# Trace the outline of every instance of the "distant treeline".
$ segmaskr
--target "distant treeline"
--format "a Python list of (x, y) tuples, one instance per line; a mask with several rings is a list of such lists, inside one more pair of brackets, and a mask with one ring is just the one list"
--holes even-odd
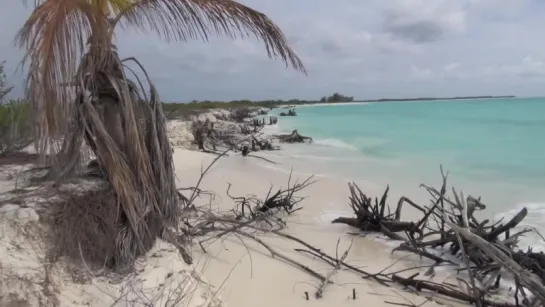
[(272, 108), (283, 105), (315, 104), (320, 103), (349, 102), (354, 102), (354, 97), (345, 96), (335, 92), (332, 96), (323, 96), (320, 100), (303, 100), (299, 99), (281, 100), (257, 100), (253, 101), (248, 99), (227, 101), (212, 101), (208, 100), (200, 101), (194, 100), (187, 103), (163, 103), (164, 111), (175, 110), (182, 108), (187, 109), (201, 109), (224, 108), (234, 108), (246, 106), (259, 106)]
[(453, 100), (476, 99), (493, 99), (512, 98), (516, 98), (516, 96), (512, 95), (506, 95), (504, 96), (468, 96), (446, 97), (431, 97), (409, 98), (385, 98), (370, 100), (366, 100), (356, 101), (359, 102), (376, 102), (397, 101), (416, 101), (439, 100)]
[(345, 96), (341, 94), (337, 93), (332, 94), (334, 95), (328, 96), (329, 97), (323, 96), (320, 100), (320, 102), (325, 103), (344, 102), (352, 102), (354, 101), (354, 97), (352, 96)]
[(430, 97), (408, 98), (384, 98), (378, 99), (356, 100), (351, 96), (345, 96), (335, 92), (332, 96), (324, 96), (319, 100), (303, 100), (299, 99), (281, 100), (258, 100), (254, 101), (246, 99), (242, 100), (222, 101), (208, 101), (210, 100), (200, 101), (194, 100), (188, 103), (164, 103), (163, 106), (165, 111), (182, 109), (201, 109), (224, 108), (234, 108), (248, 106), (258, 106), (270, 108), (274, 108), (280, 106), (290, 105), (311, 104), (346, 102), (375, 102), (398, 101), (416, 101), (439, 100), (452, 100), (475, 99), (510, 98), (514, 98), (516, 97), (511, 95), (507, 96), (469, 96), (447, 97)]

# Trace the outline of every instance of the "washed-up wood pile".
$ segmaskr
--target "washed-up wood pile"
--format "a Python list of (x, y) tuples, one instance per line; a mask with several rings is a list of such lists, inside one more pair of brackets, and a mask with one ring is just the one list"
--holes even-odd
[(280, 142), (285, 143), (311, 143), (313, 138), (309, 137), (300, 135), (297, 130), (293, 130), (292, 133), (288, 134), (274, 135), (274, 137), (278, 139)]
[[(264, 127), (266, 123), (265, 118), (261, 119), (243, 120), (243, 122), (223, 121), (212, 121), (208, 118), (204, 120), (200, 119), (195, 119), (192, 121), (190, 131), (193, 137), (193, 144), (200, 150), (205, 152), (218, 154), (224, 150), (229, 149), (236, 152), (240, 151), (245, 157), (251, 152), (266, 150), (277, 150), (281, 148), (273, 144), (273, 138), (265, 136), (261, 131)], [(244, 107), (243, 109), (236, 109), (230, 112), (236, 120), (240, 120), (249, 114), (254, 114)]]
[[(454, 198), (446, 197), (446, 176), (443, 177), (443, 184), (440, 190), (424, 186), (433, 197), (431, 206), (420, 206), (404, 196), (398, 202), (395, 211), (391, 212), (387, 203), (388, 188), (379, 200), (370, 198), (355, 184), (350, 184), (350, 205), (356, 216), (336, 219), (334, 223), (345, 223), (364, 232), (380, 232), (403, 243), (393, 251), (406, 251), (431, 260), (427, 265), (420, 262), (413, 268), (403, 266), (401, 270), (393, 272), (387, 268), (377, 273), (372, 273), (346, 262), (350, 247), (343, 252), (337, 247), (337, 256), (329, 255), (322, 250), (292, 235), (282, 232), (287, 225), (278, 214), (283, 212), (289, 215), (303, 208), (297, 204), (304, 198), (296, 194), (312, 183), (311, 178), (291, 184), (291, 175), (286, 189), (271, 189), (263, 199), (253, 194), (245, 196), (233, 196), (228, 185), (227, 194), (236, 205), (229, 213), (215, 213), (208, 209), (201, 209), (201, 215), (193, 221), (183, 222), (189, 227), (182, 231), (189, 237), (199, 237), (199, 244), (206, 253), (206, 244), (230, 235), (255, 241), (266, 249), (272, 257), (307, 273), (319, 282), (315, 287), (315, 299), (323, 298), (328, 285), (333, 283), (331, 277), (340, 271), (348, 271), (389, 288), (403, 298), (395, 289), (400, 287), (409, 292), (416, 293), (439, 303), (454, 299), (476, 306), (508, 307), (521, 306), (545, 306), (545, 288), (541, 277), (544, 257), (541, 253), (516, 250), (516, 240), (528, 230), (517, 230), (517, 226), (528, 212), (524, 209), (506, 223), (479, 221), (475, 216), (475, 212), (487, 208), (478, 198), (465, 197), (453, 190)], [(267, 243), (269, 236), (279, 237), (300, 245), (295, 251), (332, 267), (326, 276), (313, 269), (311, 264), (295, 260)], [(461, 273), (468, 275), (457, 275), (458, 287), (442, 278), (434, 279), (436, 267), (449, 265)], [(507, 293), (510, 297), (495, 295), (500, 279), (512, 275), (516, 285), (516, 291)], [(402, 208), (406, 203), (423, 213), (417, 222), (401, 221)], [(359, 299), (355, 287), (352, 292), (352, 300)], [(309, 292), (305, 290), (303, 299), (310, 300)], [(417, 304), (396, 304), (413, 307)], [(459, 257), (447, 256), (446, 252)], [(197, 187), (192, 190), (201, 192)]]
[(265, 118), (260, 119), (256, 118), (254, 118), (253, 120), (252, 118), (251, 125), (256, 128), (265, 126)]
[(255, 114), (251, 108), (237, 108), (232, 110), (230, 116), (230, 120), (235, 122), (240, 123), (244, 122), (247, 119), (251, 118), (255, 116)]
[(296, 109), (291, 109), (286, 113), (287, 112), (282, 112), (278, 115), (283, 116), (297, 116), (297, 114), (295, 110)]
[(331, 284), (327, 277), (309, 267), (305, 264), (291, 258), (282, 251), (275, 249), (261, 234), (270, 234), (296, 242), (313, 250), (319, 251), (298, 238), (282, 232), (286, 224), (280, 217), (281, 212), (290, 215), (303, 208), (297, 205), (305, 198), (297, 194), (313, 183), (312, 176), (302, 181), (292, 180), (291, 173), (286, 187), (277, 189), (273, 194), (272, 186), (264, 199), (254, 194), (243, 196), (232, 196), (230, 191), (231, 185), (228, 185), (227, 194), (236, 204), (231, 213), (220, 213), (214, 212), (207, 207), (198, 208), (193, 205), (193, 201), (201, 195), (210, 193), (199, 188), (200, 182), (212, 165), (217, 161), (218, 157), (204, 170), (195, 187), (179, 190), (192, 190), (192, 195), (184, 198), (184, 211), (196, 212), (196, 214), (186, 214), (183, 222), (185, 226), (180, 229), (185, 239), (189, 242), (193, 239), (199, 238), (198, 242), (203, 252), (207, 253), (207, 244), (234, 234), (240, 240), (247, 239), (256, 242), (267, 250), (272, 258), (279, 260), (300, 270), (319, 280), (323, 284), (316, 293), (322, 295), (325, 285)]
[(216, 150), (216, 138), (215, 123), (207, 119), (203, 121), (201, 120), (193, 120), (191, 127), (191, 132), (194, 138), (193, 142), (198, 148), (200, 150), (205, 152), (214, 151)]
[[(417, 274), (407, 278), (396, 275), (390, 276), (392, 281), (418, 291), (431, 291), (480, 306), (520, 306), (545, 306), (545, 253), (517, 249), (519, 238), (534, 229), (517, 227), (529, 213), (524, 207), (513, 217), (507, 221), (501, 220), (494, 223), (488, 220), (479, 220), (474, 214), (487, 208), (479, 198), (464, 195), (452, 188), (452, 197), (447, 196), (446, 176), (443, 174), (443, 186), (438, 190), (430, 186), (422, 185), (432, 197), (432, 206), (420, 206), (406, 197), (401, 198), (394, 213), (390, 212), (387, 202), (388, 188), (380, 200), (368, 197), (354, 184), (349, 184), (350, 195), (350, 205), (356, 217), (339, 217), (332, 223), (343, 223), (359, 229), (363, 232), (379, 232), (391, 238), (404, 241), (393, 251), (403, 251), (417, 254), (433, 261), (427, 273), (432, 275), (436, 266), (448, 264), (461, 265), (468, 275), (467, 292), (442, 284), (416, 278)], [(512, 302), (494, 301), (489, 292), (500, 287), (501, 278), (508, 276), (514, 279), (516, 287)], [(407, 203), (422, 213), (421, 219), (415, 222), (401, 220), (402, 205)]]
[(257, 118), (253, 118), (249, 123), (245, 125), (247, 130), (254, 130), (254, 132), (259, 132), (256, 130), (259, 130), (265, 126), (268, 122), (268, 125), (272, 125), (277, 124), (278, 120), (278, 118), (274, 116), (269, 116), (268, 120), (264, 117), (260, 119)]
[(393, 239), (400, 239), (401, 237), (395, 233), (407, 231), (411, 233), (420, 232), (418, 225), (412, 222), (401, 221), (400, 218), (402, 202), (399, 203), (398, 208), (395, 213), (391, 213), (386, 203), (389, 188), (386, 189), (380, 200), (368, 197), (361, 191), (357, 185), (353, 183), (349, 183), (350, 195), (350, 205), (355, 214), (355, 217), (340, 217), (332, 221), (332, 223), (343, 223), (360, 229), (363, 231), (368, 231), (381, 232)]
[(232, 196), (230, 193), (231, 184), (228, 185), (227, 194), (235, 203), (237, 205), (233, 211), (237, 219), (246, 218), (252, 219), (261, 214), (271, 211), (282, 211), (288, 214), (290, 214), (303, 208), (296, 206), (305, 198), (296, 195), (301, 191), (310, 185), (314, 183), (312, 176), (302, 181), (296, 181), (292, 183), (292, 178), (290, 173), (287, 188), (277, 188), (275, 193), (272, 186), (263, 200), (255, 195), (243, 196)]

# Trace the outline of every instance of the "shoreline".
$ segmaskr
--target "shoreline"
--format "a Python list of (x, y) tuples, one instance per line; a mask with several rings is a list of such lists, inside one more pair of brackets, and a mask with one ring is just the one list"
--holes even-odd
[[(199, 254), (198, 261), (207, 265), (204, 275), (212, 284), (223, 284), (223, 290), (220, 295), (226, 306), (249, 307), (259, 303), (270, 302), (271, 307), (279, 304), (287, 306), (297, 306), (305, 302), (304, 292), (309, 292), (314, 305), (329, 306), (334, 303), (341, 306), (352, 306), (354, 300), (348, 299), (355, 289), (357, 296), (355, 303), (368, 302), (375, 306), (387, 306), (382, 296), (389, 296), (387, 300), (403, 302), (393, 291), (378, 284), (374, 281), (362, 281), (360, 277), (344, 271), (335, 275), (334, 280), (336, 284), (328, 287), (322, 299), (317, 300), (313, 297), (315, 290), (320, 283), (307, 274), (281, 261), (271, 258), (267, 250), (250, 240), (244, 240), (244, 244), (234, 235), (206, 246), (206, 254), (197, 245), (193, 252)], [(347, 226), (331, 224), (332, 219), (340, 215), (350, 215), (346, 182), (320, 176), (316, 182), (300, 193), (309, 197), (300, 205), (304, 208), (291, 216), (282, 216), (287, 224), (286, 232), (333, 255), (337, 252), (341, 253), (352, 244), (352, 249), (347, 261), (355, 265), (364, 265), (369, 272), (377, 272), (408, 256), (399, 254), (390, 255), (391, 248), (384, 239), (371, 237), (353, 237), (347, 234), (353, 230)], [(275, 187), (285, 186), (289, 175), (283, 172), (268, 169), (262, 165), (267, 162), (256, 160), (250, 160), (234, 155), (219, 159), (201, 183), (203, 189), (217, 192), (218, 200), (213, 202), (212, 206), (221, 210), (229, 210), (234, 205), (225, 192), (227, 182), (232, 183), (231, 195), (242, 196), (248, 194), (265, 195), (271, 185)], [(319, 259), (313, 259), (292, 250), (298, 246), (280, 238), (275, 238), (265, 235), (262, 239), (272, 247), (293, 258), (326, 274), (330, 268)], [(179, 179), (185, 173), (186, 180), (180, 179), (180, 186), (191, 186), (201, 170), (200, 163), (186, 163), (194, 166), (187, 165), (177, 173)], [(175, 155), (190, 161), (202, 160), (204, 165), (210, 163), (214, 156), (209, 154), (177, 149)], [(361, 188), (378, 196), (384, 191), (376, 187), (369, 182), (359, 181)], [(403, 269), (414, 263), (421, 265), (429, 262), (410, 258), (417, 262), (399, 262), (391, 268), (392, 271)], [(307, 176), (298, 173), (294, 169), (291, 180), (301, 180)], [(413, 299), (419, 298), (408, 293), (402, 294)], [(439, 303), (429, 302), (429, 306), (439, 306)], [(200, 206), (209, 206), (207, 199)], [(370, 291), (381, 295), (368, 295)], [(339, 240), (339, 251), (335, 247)], [(262, 175), (263, 171), (267, 174), (266, 179)], [(442, 304), (446, 301), (438, 299)]]
[(471, 96), (449, 97), (432, 97), (410, 98), (384, 98), (376, 99), (356, 100), (348, 102), (329, 102), (311, 101), (307, 101), (299, 103), (290, 103), (288, 102), (280, 104), (276, 107), (281, 108), (295, 108), (301, 106), (310, 106), (333, 105), (344, 105), (361, 104), (378, 103), (401, 102), (414, 102), (427, 101), (431, 102), (436, 101), (445, 101), (468, 100), (483, 100), (506, 99), (515, 99), (520, 97), (512, 95), (505, 95), (503, 96)]
[[(308, 200), (313, 205), (310, 210), (303, 202), (304, 209), (299, 212), (297, 217), (289, 217), (287, 232), (310, 243), (320, 242), (319, 248), (333, 254), (343, 252), (334, 248), (334, 242), (341, 244), (356, 244), (357, 254), (351, 256), (353, 262), (364, 263), (371, 272), (378, 272), (395, 263), (394, 268), (405, 268), (431, 264), (412, 255), (392, 256), (390, 252), (398, 243), (389, 240), (381, 235), (372, 235), (368, 237), (358, 237), (351, 239), (349, 235), (354, 229), (347, 226), (331, 224), (334, 219), (340, 216), (349, 216), (347, 180), (336, 178), (330, 174), (323, 174), (317, 177), (317, 183), (304, 191), (310, 196)], [(288, 268), (279, 267), (286, 264), (272, 264), (269, 255), (258, 246), (243, 244), (238, 239), (230, 238), (210, 248), (215, 251), (212, 260), (208, 260), (210, 274), (204, 273), (212, 282), (220, 283), (226, 287), (223, 298), (228, 306), (253, 306), (264, 299), (291, 306), (301, 305), (302, 294), (289, 293), (285, 285), (298, 285), (309, 278), (303, 279), (306, 274), (288, 273)], [(291, 172), (294, 177), (301, 177), (311, 173), (300, 174), (296, 165), (283, 164), (272, 166), (263, 161), (251, 160), (235, 155), (220, 159), (215, 171), (207, 175), (222, 178), (250, 178), (234, 180), (247, 187), (254, 186), (253, 193), (264, 194), (263, 186), (282, 185), (282, 177), (287, 178)], [(370, 281), (359, 287), (337, 287), (326, 295), (331, 297), (313, 302), (326, 306), (332, 303), (340, 304), (341, 296), (354, 291), (358, 293), (377, 292), (395, 297), (396, 293)], [(358, 185), (372, 196), (381, 196), (385, 188), (367, 180), (358, 180)], [(225, 206), (229, 198), (221, 192), (221, 184), (215, 179), (209, 186), (205, 184), (206, 190), (219, 191), (221, 202), (215, 205), (227, 210), (232, 204)], [(338, 283), (344, 284), (361, 283), (361, 280), (343, 273), (336, 276)], [(433, 302), (428, 302), (433, 306), (447, 303), (451, 306), (465, 306), (465, 304), (440, 298)], [(417, 212), (409, 210), (404, 212), (403, 220), (413, 221), (418, 219)], [(276, 246), (282, 250), (290, 250), (288, 242), (275, 240)], [(398, 199), (402, 196), (415, 194), (392, 191), (393, 199)], [(372, 301), (373, 306), (385, 306), (384, 299), (377, 299)], [(453, 278), (447, 270), (437, 275), (443, 278)], [(413, 199), (420, 203), (427, 200), (421, 192), (421, 197)], [(242, 294), (240, 288), (249, 289), (252, 295)], [(267, 180), (263, 180), (257, 173), (267, 172)], [(274, 266), (274, 271), (261, 269), (261, 266)], [(300, 292), (311, 293), (316, 284)], [(227, 276), (233, 279), (231, 284), (228, 280), (224, 285), (223, 280)], [(288, 154), (282, 150), (274, 156), (283, 156)], [(249, 247), (252, 252), (252, 256), (247, 255)], [(371, 297), (365, 294), (365, 300), (369, 301)], [(245, 300), (240, 300), (239, 296), (246, 296)], [(267, 151), (263, 155), (271, 158)], [(309, 262), (319, 267), (319, 263)], [(279, 301), (278, 297), (286, 297)], [(289, 255), (295, 257), (299, 255)]]
[[(190, 247), (194, 260), (194, 265), (186, 265), (180, 258), (176, 246), (159, 240), (147, 256), (151, 261), (136, 275), (139, 289), (156, 287), (158, 297), (162, 297), (161, 289), (167, 282), (174, 286), (170, 276), (182, 277), (185, 291), (198, 291), (187, 302), (187, 306), (220, 306), (253, 307), (257, 304), (273, 307), (278, 305), (299, 306), (309, 300), (319, 306), (351, 306), (365, 302), (378, 307), (390, 305), (384, 301), (401, 303), (425, 301), (428, 294), (415, 294), (398, 287), (388, 288), (372, 280), (365, 280), (359, 275), (347, 270), (336, 270), (321, 259), (296, 251), (301, 246), (270, 233), (251, 233), (267, 244), (268, 248), (254, 239), (240, 237), (235, 233), (221, 237), (195, 238)], [(410, 253), (390, 252), (400, 241), (390, 241), (382, 235), (350, 235), (358, 230), (342, 224), (331, 224), (337, 217), (354, 215), (349, 206), (348, 181), (325, 174), (316, 177), (316, 182), (297, 193), (306, 198), (295, 208), (304, 208), (293, 214), (280, 213), (276, 216), (285, 226), (282, 232), (294, 236), (331, 255), (339, 255), (349, 248), (346, 262), (372, 273), (377, 273), (392, 265), (388, 272), (424, 265), (429, 266), (434, 263)], [(196, 210), (229, 214), (236, 206), (236, 197), (255, 195), (261, 199), (270, 192), (271, 187), (280, 188), (310, 175), (299, 172), (297, 165), (280, 165), (274, 169), (269, 162), (242, 156), (240, 151), (243, 146), (251, 146), (251, 138), (241, 132), (241, 126), (252, 124), (255, 114), (239, 124), (227, 120), (230, 111), (213, 110), (190, 120), (211, 121), (219, 131), (216, 137), (210, 139), (208, 145), (229, 146), (231, 138), (237, 139), (238, 150), (218, 159), (202, 179), (198, 188), (215, 193), (213, 197), (198, 197), (195, 203)], [(218, 154), (197, 151), (190, 121), (173, 120), (168, 123), (170, 141), (174, 147), (173, 156), (178, 188), (194, 187), (205, 168), (217, 158)], [(53, 276), (57, 291), (65, 306), (102, 306), (111, 302), (113, 297), (123, 295), (123, 287), (133, 287), (134, 281), (122, 281), (121, 286), (109, 286), (110, 280), (106, 277), (94, 277), (80, 285), (67, 280), (65, 268), (55, 268)], [(322, 299), (315, 299), (316, 289), (322, 287), (320, 281), (279, 257), (271, 257), (271, 249), (325, 276), (331, 275), (332, 284), (324, 286)], [(14, 204), (6, 208), (15, 211), (7, 220), (19, 222), (21, 214), (31, 214), (30, 224), (35, 226), (40, 206), (23, 207)], [(356, 180), (357, 185), (371, 197), (380, 197), (386, 188), (370, 180)], [(16, 266), (15, 259), (23, 257), (10, 242), (2, 238), (4, 249), (0, 249), (0, 256), (9, 255), (8, 265)], [(467, 304), (431, 294), (431, 299), (425, 306), (467, 306)], [(432, 280), (455, 283), (457, 276), (447, 269), (438, 268)], [(0, 193), (17, 187), (15, 175), (0, 181)], [(406, 208), (403, 212), (402, 221), (417, 221), (420, 215), (416, 210)], [(395, 201), (405, 195), (406, 191), (392, 190), (389, 197)], [(26, 259), (34, 267), (41, 267), (43, 259)], [(42, 289), (33, 289), (30, 294), (44, 300), (39, 294)], [(113, 291), (109, 298), (99, 294), (109, 289)], [(17, 236), (16, 228), (12, 228), (9, 239)], [(271, 138), (263, 129), (261, 139)], [(42, 276), (34, 276), (33, 282), (41, 282)], [(9, 290), (23, 297), (30, 295)], [(402, 276), (410, 276), (414, 271), (410, 271)], [(424, 268), (416, 271), (424, 274)]]
[[(330, 183), (330, 184), (319, 189), (317, 189), (321, 191), (325, 190), (332, 191), (330, 190), (336, 191), (340, 195), (347, 195), (346, 192), (346, 180), (332, 180), (331, 176), (325, 174), (320, 176), (320, 180), (324, 180)], [(392, 244), (396, 245), (395, 241), (389, 241), (384, 239), (380, 236), (376, 237), (376, 235), (373, 240), (362, 243), (363, 247), (360, 247), (365, 250), (371, 248), (371, 242), (380, 243), (373, 248), (379, 248), (383, 251), (388, 251), (392, 249)], [(346, 214), (346, 210), (345, 212), (344, 209), (339, 209), (347, 202), (346, 197), (344, 201), (339, 199), (335, 202), (336, 206), (330, 206), (329, 209), (336, 208), (333, 210), (337, 212), (328, 212), (325, 213), (326, 217), (321, 216), (330, 223), (333, 219), (340, 214)], [(371, 196), (380, 196), (383, 191), (382, 189), (372, 182), (366, 181), (362, 186), (366, 192), (371, 191)], [(395, 191), (394, 199), (398, 199), (401, 195), (415, 195), (414, 191), (418, 188), (415, 187), (411, 192), (407, 193), (398, 193), (401, 191)], [(405, 216), (402, 220), (410, 221), (414, 221), (416, 216), (409, 214), (409, 216)], [(427, 199), (422, 198), (420, 199), (415, 198), (412, 200), (421, 200), (417, 203), (426, 203)], [(503, 295), (512, 295), (512, 293), (508, 294), (509, 293), (508, 289), (504, 287), (503, 290)], [(331, 182), (335, 181), (335, 184), (339, 184), (338, 189), (332, 188)], [(304, 236), (304, 231), (301, 229), (299, 233), (296, 229), (295, 233), (299, 235)], [(331, 225), (320, 224), (326, 229), (331, 230)], [(312, 195), (319, 194), (321, 193), (317, 190), (316, 192), (308, 193)], [(350, 232), (350, 228), (344, 228), (345, 232)], [(394, 262), (400, 259), (395, 260), (391, 258), (387, 258)], [(414, 264), (416, 259), (412, 259), (411, 264)], [(387, 257), (387, 253), (380, 256), (381, 257)], [(287, 154), (283, 152), (279, 154), (281, 156)], [(290, 165), (291, 169), (294, 170), (294, 165)], [(280, 171), (286, 174), (286, 169)], [(335, 241), (331, 236), (329, 239)], [(407, 265), (407, 262), (401, 261), (406, 265)], [(297, 221), (300, 223), (303, 221), (299, 220)], [(309, 223), (315, 222), (315, 218), (314, 220)], [(380, 270), (377, 266), (375, 269)], [(339, 232), (335, 234), (340, 235)], [(316, 231), (315, 234), (320, 232)], [(234, 169), (232, 172), (236, 172)], [(342, 187), (344, 184), (344, 190)], [(237, 302), (237, 305), (241, 302)], [(345, 191), (344, 193), (341, 191)], [(305, 222), (309, 222), (308, 220)]]
[[(444, 138), (452, 140), (453, 145), (433, 144), (423, 137), (427, 132), (420, 134), (416, 128), (414, 132), (404, 132), (396, 128), (391, 137), (386, 129), (380, 131), (372, 126), (368, 128), (354, 126), (354, 116), (350, 117), (350, 128), (346, 128), (344, 124), (339, 127), (343, 132), (337, 136), (333, 118), (344, 113), (363, 112), (368, 106), (356, 106), (350, 110), (340, 107), (332, 112), (334, 117), (330, 118), (327, 110), (318, 108), (312, 110), (302, 109), (297, 114), (301, 117), (289, 118), (280, 124), (278, 130), (289, 130), (301, 127), (300, 133), (312, 133), (311, 137), (316, 137), (311, 147), (295, 145), (284, 148), (288, 152), (286, 160), (304, 166), (306, 170), (312, 170), (316, 164), (315, 171), (324, 174), (334, 174), (339, 177), (350, 178), (366, 177), (376, 179), (385, 186), (390, 183), (396, 189), (403, 184), (403, 189), (413, 194), (420, 184), (432, 184), (440, 182), (441, 178), (439, 170), (441, 165), (449, 174), (449, 180), (452, 185), (474, 195), (482, 196), (485, 203), (490, 205), (487, 211), (491, 217), (510, 211), (519, 206), (533, 204), (536, 212), (531, 212), (539, 215), (536, 205), (541, 204), (541, 211), (545, 206), (545, 195), (540, 187), (545, 181), (537, 175), (543, 172), (539, 164), (522, 161), (532, 161), (536, 147), (532, 146), (524, 147), (524, 141), (511, 141), (507, 139), (508, 143), (521, 143), (520, 148), (524, 148), (518, 158), (510, 151), (506, 150), (504, 157), (512, 157), (501, 160), (502, 155), (501, 146), (496, 140), (502, 135), (508, 135), (505, 131), (492, 137), (487, 145), (490, 153), (476, 149), (472, 152), (466, 148), (476, 147), (475, 139), (469, 138), (465, 142), (458, 132), (454, 132), (452, 137), (448, 131), (442, 134)], [(393, 103), (387, 107), (376, 104), (369, 107), (369, 113), (383, 112), (387, 109), (395, 110), (399, 107)], [(488, 131), (484, 123), (474, 128)], [(494, 106), (486, 102), (478, 103), (485, 108)], [(411, 140), (406, 142), (399, 135), (405, 135)], [(428, 108), (423, 101), (419, 108)], [(400, 106), (401, 109), (408, 109), (413, 106)], [(426, 151), (416, 148), (426, 148), (431, 147)], [(469, 101), (463, 105), (473, 105)], [(449, 103), (453, 108), (457, 103)]]

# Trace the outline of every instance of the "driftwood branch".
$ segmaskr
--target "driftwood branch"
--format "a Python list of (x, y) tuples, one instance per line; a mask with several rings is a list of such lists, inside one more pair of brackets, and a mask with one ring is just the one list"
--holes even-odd
[(293, 130), (292, 133), (288, 134), (274, 135), (280, 142), (285, 143), (312, 143), (312, 138), (310, 137), (300, 135), (297, 130)]
[[(343, 263), (348, 255), (349, 252), (352, 246), (353, 240), (350, 245), (343, 254), (340, 259), (337, 259), (333, 269), (330, 272), (325, 278), (325, 280), (323, 281), (318, 289), (315, 294), (316, 298), (322, 298), (326, 285), (328, 285), (330, 280), (337, 271), (341, 269)], [(337, 252), (340, 241), (340, 238), (337, 243)]]
[[(499, 221), (493, 224), (488, 220), (481, 221), (475, 216), (475, 212), (487, 209), (481, 200), (470, 195), (465, 197), (463, 193), (452, 189), (452, 197), (447, 196), (447, 176), (441, 171), (443, 181), (440, 189), (422, 185), (432, 197), (431, 206), (421, 206), (406, 197), (401, 197), (393, 214), (387, 203), (388, 187), (380, 199), (368, 197), (356, 184), (349, 184), (350, 193), (349, 202), (355, 217), (342, 217), (335, 219), (332, 223), (342, 223), (359, 229), (363, 232), (378, 232), (392, 239), (404, 241), (392, 251), (404, 251), (432, 260), (435, 264), (429, 267), (428, 272), (433, 272), (433, 267), (444, 264), (462, 266), (459, 270), (468, 272), (468, 281), (463, 281), (467, 288), (467, 292), (429, 281), (413, 279), (417, 274), (409, 278), (402, 277), (397, 274), (385, 274), (381, 273), (372, 275), (419, 291), (427, 290), (480, 306), (514, 306), (518, 304), (517, 292), (523, 294), (525, 305), (532, 300), (524, 293), (531, 292), (535, 300), (545, 305), (545, 254), (533, 252), (530, 248), (526, 251), (516, 249), (520, 237), (532, 230), (528, 229), (516, 229), (528, 214), (527, 208), (523, 208), (512, 218), (506, 222)], [(517, 286), (517, 290), (512, 302), (495, 301), (488, 298), (491, 290), (498, 288), (502, 275), (506, 270), (514, 275)], [(402, 204), (409, 204), (423, 214), (417, 222), (401, 221)], [(446, 248), (447, 253), (457, 257), (447, 257), (444, 253)]]

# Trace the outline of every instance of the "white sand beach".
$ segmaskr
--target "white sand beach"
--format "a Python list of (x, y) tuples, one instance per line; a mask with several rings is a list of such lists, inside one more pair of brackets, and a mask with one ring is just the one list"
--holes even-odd
[[(330, 278), (331, 283), (323, 288), (322, 299), (314, 297), (322, 282), (303, 270), (285, 261), (278, 256), (272, 257), (271, 252), (252, 238), (241, 237), (234, 233), (218, 238), (195, 238), (190, 247), (194, 260), (193, 266), (185, 264), (175, 246), (160, 240), (141, 262), (136, 273), (124, 278), (99, 275), (87, 268), (74, 268), (60, 261), (50, 265), (41, 233), (45, 232), (39, 215), (44, 208), (44, 199), (33, 198), (20, 203), (14, 201), (0, 205), (0, 224), (2, 228), (0, 239), (0, 306), (24, 306), (222, 306), (250, 307), (261, 306), (334, 306), (390, 306), (389, 302), (416, 306), (428, 301), (425, 306), (463, 306), (433, 294), (417, 295), (396, 287), (386, 287), (371, 279), (363, 279), (361, 275), (344, 269), (337, 270), (325, 261), (296, 250), (308, 248), (291, 240), (269, 233), (255, 235), (276, 252)], [(302, 209), (290, 215), (282, 214), (278, 215), (287, 225), (283, 232), (294, 236), (334, 257), (339, 257), (350, 247), (346, 263), (372, 274), (382, 271), (393, 272), (432, 263), (402, 252), (391, 253), (392, 245), (380, 237), (348, 234), (358, 231), (344, 225), (331, 223), (337, 216), (353, 216), (348, 203), (349, 192), (346, 181), (324, 175), (314, 177), (315, 183), (301, 191), (299, 196), (307, 197), (300, 203)], [(298, 173), (297, 165), (277, 164), (272, 168), (269, 162), (232, 153), (217, 160), (204, 177), (199, 187), (203, 190), (213, 192), (214, 196), (202, 196), (196, 200), (195, 205), (225, 212), (234, 209), (235, 203), (226, 193), (229, 183), (231, 196), (244, 196), (254, 194), (264, 199), (270, 188), (286, 188), (291, 170), (292, 174), (291, 183), (303, 180), (311, 174)], [(202, 172), (218, 156), (188, 149), (192, 140), (187, 122), (173, 121), (169, 125), (178, 188), (195, 187)], [(14, 196), (13, 190), (23, 185), (26, 175), (22, 172), (27, 166), (4, 167), (0, 181), (1, 201)], [(356, 183), (371, 196), (381, 196), (385, 187), (373, 184), (373, 178)], [(454, 271), (437, 271), (435, 278), (458, 285)], [(411, 209), (404, 210), (404, 219), (411, 220)], [(394, 190), (389, 196), (396, 201), (401, 195)], [(414, 271), (400, 273), (406, 277), (412, 275)]]
[[(232, 235), (205, 246), (206, 253), (196, 244), (192, 251), (199, 256), (199, 265), (204, 266), (204, 277), (219, 289), (219, 293), (226, 306), (301, 306), (308, 303), (317, 306), (354, 306), (362, 304), (373, 306), (387, 306), (386, 301), (405, 303), (403, 296), (417, 305), (427, 299), (396, 289), (389, 289), (372, 280), (364, 280), (358, 275), (342, 270), (331, 278), (334, 284), (326, 287), (323, 298), (317, 300), (314, 295), (321, 282), (301, 270), (271, 256), (267, 250), (254, 241)], [(322, 177), (302, 192), (307, 198), (300, 204), (305, 208), (286, 218), (288, 226), (286, 232), (295, 236), (331, 255), (336, 255), (337, 240), (339, 243), (339, 256), (352, 244), (347, 262), (370, 273), (377, 273), (408, 254), (390, 254), (391, 247), (374, 239), (348, 235), (349, 226), (329, 224), (337, 216), (325, 213), (335, 210), (339, 214), (352, 215), (348, 206), (348, 189), (345, 182)], [(265, 196), (271, 185), (278, 187), (286, 187), (288, 176), (285, 172), (271, 170), (262, 165), (267, 162), (232, 155), (218, 160), (201, 183), (203, 189), (217, 192), (217, 197), (211, 202), (224, 210), (230, 210), (234, 204), (225, 193), (228, 183), (232, 183), (231, 194), (235, 196), (243, 196), (249, 193)], [(177, 162), (176, 172), (179, 179), (179, 186), (192, 186), (201, 173), (201, 165), (208, 165), (216, 156), (177, 148), (174, 156)], [(334, 268), (322, 261), (293, 250), (304, 246), (268, 234), (261, 239), (279, 252), (310, 267), (326, 276)], [(413, 261), (397, 263), (387, 271), (393, 272), (408, 266), (408, 262), (417, 267), (420, 262), (412, 257)], [(358, 182), (362, 188), (380, 195), (384, 190), (367, 182)], [(303, 180), (305, 176), (294, 171), (292, 180)], [(305, 291), (309, 294), (311, 302), (305, 300)], [(201, 199), (202, 205), (208, 203), (209, 199)], [(446, 303), (444, 299), (436, 299), (442, 303)], [(427, 306), (436, 306), (431, 301)], [(353, 290), (357, 299), (353, 300)]]

